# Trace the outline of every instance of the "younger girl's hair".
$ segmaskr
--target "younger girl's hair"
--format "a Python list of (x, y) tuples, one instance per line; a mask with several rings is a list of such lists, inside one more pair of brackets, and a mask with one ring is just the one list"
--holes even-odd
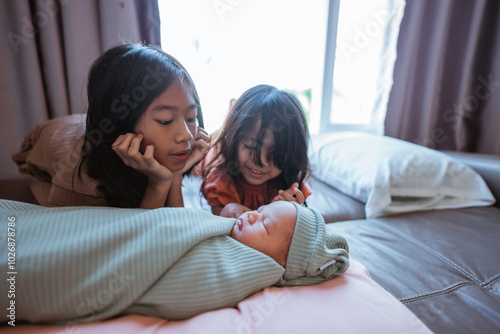
[[(294, 182), (298, 182), (301, 188), (310, 169), (307, 152), (308, 148), (309, 133), (303, 110), (298, 100), (291, 94), (268, 85), (258, 85), (244, 92), (234, 105), (214, 145), (216, 153), (214, 157), (203, 169), (203, 175), (202, 192), (204, 192), (205, 180), (212, 169), (217, 169), (230, 176), (232, 180), (244, 195), (241, 184), (241, 171), (238, 161), (238, 151), (240, 143), (244, 140), (247, 133), (252, 130), (260, 119), (260, 126), (258, 130), (256, 146), (253, 155), (256, 164), (262, 167), (261, 152), (264, 138), (267, 128), (272, 131), (274, 139), (274, 150), (269, 158), (281, 172), (277, 177), (271, 180), (270, 192), (274, 189), (289, 189)], [(268, 196), (275, 196), (271, 192)]]
[[(119, 156), (112, 150), (111, 145), (121, 134), (132, 133), (140, 117), (156, 97), (162, 93), (175, 81), (181, 82), (189, 87), (196, 104), (200, 105), (199, 97), (194, 84), (186, 69), (174, 58), (157, 47), (138, 44), (123, 44), (110, 49), (103, 54), (94, 62), (89, 71), (87, 91), (88, 99), (88, 106), (85, 136), (78, 173), (80, 180), (83, 165), (90, 176), (100, 181), (100, 190), (104, 193), (106, 201), (112, 206), (123, 207), (138, 207), (141, 201), (147, 185), (147, 177), (142, 173), (130, 167), (126, 166)], [(198, 125), (203, 128), (203, 116), (200, 108), (198, 112)]]

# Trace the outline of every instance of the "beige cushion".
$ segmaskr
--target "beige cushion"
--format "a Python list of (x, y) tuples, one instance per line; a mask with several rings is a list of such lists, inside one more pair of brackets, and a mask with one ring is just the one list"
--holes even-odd
[(38, 203), (45, 206), (53, 206), (106, 205), (103, 194), (97, 189), (99, 182), (88, 176), (83, 168), (81, 182), (78, 176), (78, 169), (85, 130), (86, 114), (74, 114), (53, 119), (39, 125), (29, 133), (25, 137), (20, 150), (12, 155), (13, 160), (17, 163), (20, 173), (30, 178), (30, 187)]

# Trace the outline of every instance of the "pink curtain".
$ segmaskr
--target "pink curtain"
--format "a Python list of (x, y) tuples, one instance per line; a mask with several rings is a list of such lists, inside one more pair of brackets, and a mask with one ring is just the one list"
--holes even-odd
[(398, 40), (397, 55), (394, 72), (394, 81), (389, 100), (385, 123), (385, 134), (394, 137), (439, 149), (470, 152), (476, 152), (500, 155), (500, 0), (407, 0)]
[(86, 112), (86, 79), (88, 70), (94, 59), (107, 49), (123, 41), (138, 42), (160, 45), (160, 23), (157, 0), (16, 0), (0, 2), (0, 31), (3, 39), (0, 51), (0, 141), (0, 179), (5, 179), (19, 177), (16, 166), (11, 159), (11, 153), (18, 150), (25, 134), (38, 124), (51, 118), (68, 114)]

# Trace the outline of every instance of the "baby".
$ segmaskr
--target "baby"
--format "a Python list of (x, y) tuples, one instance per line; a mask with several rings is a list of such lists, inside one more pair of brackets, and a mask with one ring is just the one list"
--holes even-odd
[[(183, 208), (163, 208), (155, 210), (123, 209), (100, 207), (73, 207), (49, 208), (10, 201), (0, 201), (0, 213), (16, 217), (16, 221), (24, 222), (15, 228), (24, 252), (17, 254), (16, 269), (22, 273), (16, 280), (16, 300), (26, 300), (22, 308), (16, 309), (16, 320), (32, 322), (69, 321), (79, 323), (104, 319), (122, 314), (131, 313), (162, 317), (173, 320), (181, 320), (209, 310), (236, 306), (241, 300), (269, 286), (289, 286), (318, 284), (346, 271), (349, 263), (347, 242), (340, 236), (326, 228), (322, 216), (316, 211), (293, 202), (278, 201), (244, 213), (237, 219), (217, 216), (203, 210)], [(6, 295), (0, 295), (0, 304), (8, 304)], [(7, 273), (7, 261), (0, 268)], [(0, 254), (7, 257), (6, 248)], [(4, 281), (0, 288), (4, 288), (8, 282)]]
[(285, 268), (285, 273), (279, 285), (290, 285), (285, 281), (302, 277), (300, 285), (307, 285), (306, 278), (321, 275), (324, 279), (328, 279), (346, 270), (348, 266), (348, 244), (341, 236), (331, 233), (327, 234), (324, 221), (321, 215), (313, 209), (303, 207), (294, 202), (277, 201), (267, 205), (261, 206), (258, 210), (246, 212), (239, 216), (231, 231), (231, 237), (240, 242), (271, 257), (281, 266)]

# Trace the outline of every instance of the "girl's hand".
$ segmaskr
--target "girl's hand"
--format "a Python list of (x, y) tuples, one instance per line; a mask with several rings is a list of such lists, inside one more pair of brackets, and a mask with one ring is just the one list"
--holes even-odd
[(273, 202), (282, 200), (283, 201), (290, 201), (288, 202), (294, 201), (298, 203), (298, 204), (302, 204), (305, 202), (305, 198), (301, 191), (298, 188), (298, 184), (296, 181), (289, 189), (285, 191), (283, 190), (279, 190), (277, 196), (271, 201)]
[(122, 160), (124, 164), (141, 172), (146, 175), (150, 184), (159, 184), (170, 181), (174, 174), (166, 167), (160, 164), (154, 157), (154, 145), (148, 145), (143, 155), (140, 151), (140, 145), (143, 138), (142, 134), (127, 133), (127, 134), (119, 136), (112, 145), (112, 148)]
[(240, 204), (234, 203), (229, 203), (231, 204), (227, 204), (222, 210), (221, 209), (220, 216), (230, 218), (237, 218), (243, 213), (248, 211), (252, 211), (251, 209), (247, 207)]
[(211, 138), (207, 131), (202, 128), (198, 128), (197, 135), (195, 139), (190, 157), (187, 159), (185, 167), (178, 173), (183, 174), (187, 171), (197, 163), (204, 157), (208, 150)]

